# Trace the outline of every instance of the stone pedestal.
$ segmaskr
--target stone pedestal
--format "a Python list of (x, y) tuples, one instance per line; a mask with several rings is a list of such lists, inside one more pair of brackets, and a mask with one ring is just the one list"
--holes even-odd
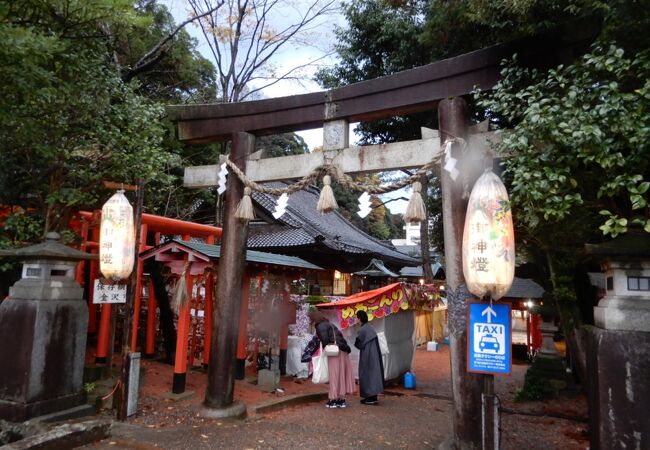
[(597, 307), (594, 307), (594, 320), (596, 325), (601, 328), (607, 329), (650, 332), (650, 298), (642, 296), (611, 296), (609, 295), (601, 299)]
[(587, 372), (592, 375), (588, 379), (588, 396), (590, 416), (590, 448), (594, 450), (622, 448), (635, 449), (650, 449), (650, 421), (647, 404), (650, 397), (650, 332), (610, 330), (592, 327), (587, 331), (588, 345)]
[(590, 411), (591, 449), (650, 449), (650, 417), (647, 404), (650, 396), (650, 234), (642, 230), (633, 229), (611, 241), (596, 245), (586, 245), (587, 261), (599, 262), (605, 274), (606, 294), (594, 309), (595, 327), (587, 328), (587, 346), (588, 396)]
[(58, 233), (49, 233), (45, 242), (21, 249), (0, 251), (0, 256), (22, 258), (24, 263), (22, 277), (9, 291), (9, 296), (0, 305), (0, 418), (15, 422), (73, 408), (85, 402), (85, 396), (82, 392), (88, 315), (88, 308), (82, 297), (83, 290), (74, 280), (76, 263), (81, 259), (89, 259), (93, 257), (60, 244)]
[(84, 402), (82, 388), (88, 312), (85, 302), (78, 300), (41, 300), (7, 299), (0, 304), (0, 387), (0, 418), (12, 421), (23, 421), (29, 418), (74, 407)]

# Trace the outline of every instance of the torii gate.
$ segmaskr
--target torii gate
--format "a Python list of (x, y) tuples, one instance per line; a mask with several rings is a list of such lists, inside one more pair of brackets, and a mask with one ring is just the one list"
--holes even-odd
[[(178, 139), (189, 144), (232, 140), (230, 159), (251, 179), (258, 182), (302, 177), (329, 159), (348, 173), (415, 168), (429, 162), (441, 152), (441, 144), (452, 138), (462, 138), (469, 143), (470, 152), (454, 151), (465, 180), (454, 182), (446, 171), (441, 171), (443, 198), (443, 218), (452, 366), (453, 414), (454, 443), (459, 448), (481, 448), (481, 396), (484, 375), (466, 372), (466, 300), (471, 297), (465, 286), (461, 257), (462, 237), (467, 199), (462, 197), (464, 189), (471, 188), (478, 174), (470, 169), (469, 156), (486, 150), (489, 133), (469, 134), (467, 106), (461, 96), (471, 93), (475, 88), (490, 89), (500, 79), (500, 61), (518, 52), (520, 62), (550, 67), (575, 56), (575, 50), (582, 51), (594, 35), (587, 33), (577, 37), (560, 32), (542, 41), (525, 40), (484, 49), (403, 72), (323, 92), (240, 103), (167, 107), (168, 116), (178, 124)], [(243, 184), (232, 174), (228, 183), (217, 291), (219, 295), (213, 315), (216, 328), (212, 340), (209, 371), (203, 414), (210, 417), (236, 416), (245, 413), (245, 406), (233, 403), (235, 358), (240, 310), (244, 261), (248, 227), (234, 217), (234, 211), (243, 195)], [(372, 120), (434, 109), (437, 105), (440, 132), (424, 131), (422, 140), (363, 147), (348, 147), (348, 123)], [(323, 127), (325, 152), (260, 160), (248, 159), (254, 149), (255, 136), (309, 129)], [(195, 187), (216, 186), (219, 166), (186, 167), (185, 186)]]

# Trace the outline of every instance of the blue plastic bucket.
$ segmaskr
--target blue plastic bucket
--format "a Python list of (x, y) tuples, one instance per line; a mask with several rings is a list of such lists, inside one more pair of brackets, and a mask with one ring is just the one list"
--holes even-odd
[(404, 388), (407, 389), (415, 389), (416, 385), (416, 375), (411, 372), (406, 372), (404, 375)]

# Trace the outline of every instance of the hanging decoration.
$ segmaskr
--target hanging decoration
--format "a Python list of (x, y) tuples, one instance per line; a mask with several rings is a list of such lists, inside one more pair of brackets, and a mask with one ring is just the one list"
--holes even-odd
[(135, 234), (133, 210), (123, 190), (118, 190), (102, 207), (99, 248), (100, 270), (104, 277), (115, 280), (122, 280), (128, 278), (133, 270), (135, 259)]
[(413, 307), (411, 296), (407, 295), (407, 291), (404, 284), (400, 283), (394, 283), (387, 286), (370, 291), (365, 291), (335, 302), (325, 303), (318, 304), (318, 309), (329, 308), (335, 308), (341, 329), (345, 329), (359, 323), (355, 313), (362, 310), (366, 312), (370, 321), (388, 316)]
[(489, 295), (493, 300), (497, 300), (507, 293), (512, 284), (514, 276), (515, 253), (514, 234), (511, 209), (507, 191), (498, 176), (488, 169), (476, 182), (469, 198), (464, 229), (462, 254), (463, 262), (463, 270), (468, 289), (473, 294), (479, 297)]
[(457, 159), (453, 158), (451, 154), (452, 144), (453, 146), (453, 140), (447, 140), (445, 144), (445, 163), (444, 168), (449, 174), (452, 180), (455, 181), (459, 175), (459, 171), (456, 167)]
[(362, 195), (358, 198), (359, 206), (359, 210), (357, 213), (362, 219), (368, 216), (372, 209), (371, 206), (370, 196), (367, 191), (364, 191)]
[(228, 174), (227, 165), (228, 164), (224, 163), (220, 166), (220, 170), (218, 174), (218, 186), (217, 191), (219, 195), (223, 194), (226, 191), (227, 187), (227, 178), (226, 178)]
[(323, 176), (323, 185), (317, 207), (318, 211), (324, 214), (339, 208), (331, 186), (333, 176), (343, 189), (364, 193), (359, 198), (359, 217), (366, 217), (370, 211), (368, 207), (364, 207), (370, 200), (370, 195), (381, 195), (401, 189), (409, 185), (413, 185), (413, 193), (409, 203), (411, 210), (410, 221), (415, 222), (426, 220), (426, 211), (421, 195), (422, 186), (420, 180), (429, 177), (429, 173), (440, 161), (445, 156), (445, 170), (449, 171), (451, 177), (455, 180), (460, 173), (455, 167), (457, 160), (451, 156), (451, 144), (458, 143), (464, 150), (466, 143), (462, 138), (450, 138), (445, 143), (445, 152), (439, 154), (408, 177), (388, 185), (381, 186), (359, 182), (346, 174), (329, 160), (312, 170), (312, 172), (286, 187), (276, 188), (257, 183), (250, 179), (246, 175), (235, 163), (228, 159), (222, 164), (219, 174), (218, 191), (221, 195), (226, 189), (226, 176), (231, 172), (238, 177), (247, 189), (238, 207), (237, 217), (244, 221), (250, 220), (254, 218), (250, 193), (254, 191), (279, 197), (274, 216), (278, 220), (286, 210), (286, 203), (282, 209), (283, 194), (289, 195), (315, 183), (319, 177)]
[(176, 283), (172, 294), (171, 305), (172, 310), (177, 314), (179, 314), (183, 306), (189, 302), (189, 298), (187, 290), (187, 286), (186, 275), (191, 266), (191, 262), (186, 262), (184, 266), (183, 270), (178, 279)]
[(328, 174), (323, 177), (323, 188), (322, 188), (317, 206), (317, 210), (322, 214), (328, 213), (338, 208), (338, 205), (335, 198), (331, 185), (331, 178)]
[(422, 188), (421, 183), (417, 181), (413, 183), (412, 190), (412, 194), (409, 200), (404, 216), (404, 221), (407, 223), (418, 223), (426, 220), (426, 209), (421, 194), (421, 190)]
[(277, 200), (276, 207), (274, 213), (272, 214), (275, 219), (279, 219), (286, 212), (286, 208), (288, 203), (288, 196), (286, 193), (282, 193), (282, 194)]
[(251, 190), (249, 187), (245, 187), (243, 196), (235, 212), (235, 217), (243, 221), (249, 221), (254, 219), (254, 212), (251, 197)]

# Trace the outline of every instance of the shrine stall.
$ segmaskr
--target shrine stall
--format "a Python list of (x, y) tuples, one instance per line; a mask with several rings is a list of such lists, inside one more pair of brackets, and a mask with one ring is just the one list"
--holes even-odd
[(386, 380), (396, 379), (411, 369), (416, 345), (415, 338), (415, 322), (417, 299), (421, 292), (417, 286), (404, 283), (394, 283), (383, 287), (369, 291), (361, 292), (339, 301), (319, 304), (318, 308), (334, 323), (340, 328), (344, 336), (352, 348), (351, 358), (356, 378), (358, 367), (359, 351), (353, 346), (360, 324), (356, 316), (357, 311), (363, 310), (367, 313), (369, 322), (377, 331), (385, 336), (388, 349), (388, 354), (383, 355), (385, 376)]

